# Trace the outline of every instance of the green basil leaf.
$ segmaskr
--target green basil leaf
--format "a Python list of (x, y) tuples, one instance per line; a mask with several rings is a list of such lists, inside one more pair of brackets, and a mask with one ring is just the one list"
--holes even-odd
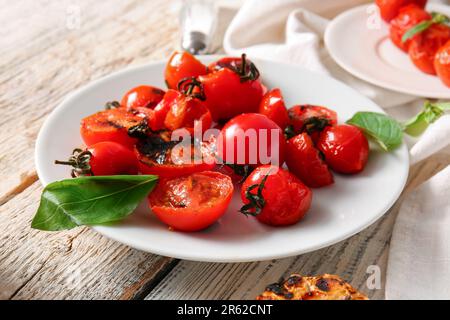
[(450, 103), (448, 102), (432, 103), (428, 101), (424, 104), (424, 108), (421, 112), (411, 119), (404, 124), (404, 130), (407, 134), (415, 137), (419, 136), (427, 129), (429, 125), (433, 123), (441, 117), (445, 112), (450, 110)]
[(134, 211), (138, 205), (152, 190), (156, 184), (158, 176), (145, 175), (139, 176), (131, 176), (83, 177), (55, 182), (48, 185), (43, 192), (38, 210), (32, 222), (32, 228), (47, 231), (57, 231), (71, 229), (83, 225), (97, 225), (122, 220)]
[(386, 151), (390, 151), (401, 145), (403, 137), (402, 126), (394, 119), (384, 114), (372, 112), (357, 112), (351, 119), (347, 121), (347, 123), (358, 127), (364, 131), (368, 136), (372, 138)]
[(404, 34), (402, 38), (402, 42), (406, 42), (409, 39), (413, 37), (417, 34), (422, 32), (428, 29), (431, 25), (436, 24), (445, 24), (450, 22), (450, 18), (445, 15), (441, 13), (434, 12), (430, 15), (432, 15), (432, 19), (431, 20), (427, 20), (415, 25), (411, 28)]
[(405, 42), (416, 35), (417, 34), (422, 32), (429, 28), (433, 23), (432, 20), (428, 20), (420, 23), (411, 28), (403, 35), (402, 40), (403, 44)]

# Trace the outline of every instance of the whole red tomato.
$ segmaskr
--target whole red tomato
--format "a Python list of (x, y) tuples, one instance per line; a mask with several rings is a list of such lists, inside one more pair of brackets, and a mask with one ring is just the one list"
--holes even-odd
[(208, 71), (206, 66), (204, 65), (192, 55), (187, 52), (181, 52), (175, 51), (169, 60), (165, 70), (165, 80), (167, 85), (169, 89), (177, 89), (180, 81), (186, 78), (195, 77), (207, 74)]
[(159, 180), (157, 188), (149, 195), (149, 202), (152, 212), (164, 223), (178, 231), (193, 232), (203, 230), (216, 222), (226, 211), (231, 201), (234, 187), (229, 177), (217, 172), (201, 172), (186, 176)]
[(434, 62), (435, 69), (437, 74), (440, 78), (444, 84), (450, 87), (450, 39), (448, 42), (437, 51)]
[(385, 21), (389, 22), (398, 15), (399, 12), (401, 8), (409, 4), (415, 4), (420, 7), (424, 8), (427, 2), (427, 0), (375, 0), (375, 1), (378, 6), (380, 10), (380, 13), (382, 17)]
[(402, 42), (402, 38), (407, 31), (419, 23), (426, 20), (430, 20), (432, 18), (430, 14), (420, 7), (415, 4), (411, 4), (401, 8), (398, 15), (391, 21), (390, 26), (390, 37), (392, 41), (397, 47), (406, 52), (408, 52), (409, 45), (411, 41), (409, 38), (406, 42)]
[(287, 141), (286, 159), (286, 163), (290, 171), (293, 173), (308, 186), (312, 188), (318, 188), (330, 185), (334, 183), (334, 178), (327, 165), (324, 161), (319, 152), (315, 147), (313, 142), (309, 135), (305, 133), (303, 133)]
[(443, 24), (433, 24), (433, 25), (421, 33), (412, 38), (409, 48), (409, 56), (413, 63), (423, 72), (429, 74), (436, 75), (436, 70), (434, 65), (436, 53), (450, 38), (450, 27)]
[(340, 125), (327, 128), (321, 133), (317, 146), (324, 156), (327, 164), (336, 172), (346, 174), (354, 174), (363, 171), (368, 161), (369, 149), (368, 141), (360, 129), (354, 126), (348, 125)]
[(264, 94), (264, 89), (259, 80), (259, 72), (253, 64), (247, 61), (244, 54), (238, 68), (228, 67), (223, 68), (204, 76), (200, 76), (199, 79), (203, 86), (206, 99), (206, 103), (212, 115), (214, 121), (218, 122), (228, 120), (239, 114), (246, 113), (258, 112), (259, 106)]
[(260, 104), (259, 113), (265, 115), (272, 120), (283, 130), (289, 125), (289, 118), (285, 103), (280, 89), (276, 88), (265, 94)]
[(81, 122), (80, 132), (84, 142), (88, 146), (105, 141), (110, 141), (119, 143), (126, 146), (131, 147), (138, 141), (128, 135), (128, 130), (131, 128), (140, 124), (147, 119), (143, 114), (136, 114), (129, 112), (124, 108), (117, 108), (99, 112), (85, 118)]
[(123, 145), (113, 142), (107, 141), (91, 145), (87, 150), (75, 149), (73, 154), (68, 161), (55, 161), (56, 164), (69, 165), (73, 167), (72, 176), (92, 175), (96, 176), (125, 175), (134, 175), (138, 173), (137, 159), (133, 151)]
[(311, 190), (289, 171), (273, 166), (261, 166), (254, 170), (251, 175), (247, 178), (242, 187), (241, 196), (244, 205), (241, 210), (243, 214), (255, 216), (262, 223), (273, 226), (284, 226), (296, 224), (303, 218), (309, 209), (312, 201), (312, 194)]
[[(154, 114), (149, 121), (149, 126), (155, 131), (166, 129), (172, 131), (177, 129), (184, 128), (192, 134), (194, 130), (194, 126), (198, 123), (200, 123), (203, 132), (210, 128), (212, 123), (212, 119), (211, 114), (204, 101), (204, 97), (192, 93), (190, 88), (188, 92), (182, 91), (182, 92), (169, 89), (162, 101), (158, 104), (154, 110)], [(191, 81), (195, 81), (193, 78)]]
[(157, 104), (164, 98), (165, 92), (158, 88), (150, 86), (143, 85), (132, 89), (126, 93), (121, 102), (121, 106), (126, 108), (129, 111), (134, 111), (138, 108), (145, 108), (154, 109)]
[(282, 165), (284, 161), (285, 148), (286, 142), (281, 128), (274, 122), (262, 114), (251, 113), (249, 114), (243, 114), (236, 117), (229, 121), (223, 128), (217, 140), (217, 149), (219, 158), (228, 164), (245, 165), (256, 165), (267, 164)]
[(136, 156), (138, 160), (139, 172), (143, 174), (156, 175), (163, 177), (177, 177), (203, 171), (210, 171), (214, 169), (216, 165), (214, 154), (206, 143), (184, 145), (180, 145), (178, 141), (171, 141), (170, 132), (151, 133), (147, 138), (139, 140), (135, 147)]

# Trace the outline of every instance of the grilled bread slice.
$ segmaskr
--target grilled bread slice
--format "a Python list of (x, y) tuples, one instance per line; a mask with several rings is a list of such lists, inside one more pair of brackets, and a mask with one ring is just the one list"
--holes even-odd
[(337, 276), (326, 274), (322, 276), (310, 277), (303, 277), (297, 274), (294, 274), (282, 283), (276, 283), (268, 286), (263, 294), (257, 297), (257, 300), (368, 300), (368, 298), (363, 294), (359, 292), (350, 285)]

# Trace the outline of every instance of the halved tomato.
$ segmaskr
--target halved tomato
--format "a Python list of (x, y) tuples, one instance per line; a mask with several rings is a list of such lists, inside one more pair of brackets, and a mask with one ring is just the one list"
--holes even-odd
[(85, 118), (81, 122), (80, 132), (83, 140), (87, 146), (90, 146), (103, 141), (110, 141), (118, 143), (128, 147), (132, 147), (136, 143), (136, 139), (129, 136), (128, 131), (129, 129), (142, 123), (146, 118), (144, 114), (136, 114), (129, 112), (124, 108), (117, 108), (99, 112)]
[(157, 188), (149, 195), (149, 202), (151, 209), (156, 216), (163, 222), (174, 229), (180, 231), (193, 232), (202, 230), (210, 226), (223, 216), (231, 201), (234, 187), (231, 180), (228, 176), (215, 172), (206, 171), (185, 176), (159, 180)]
[(198, 145), (192, 143), (185, 146), (181, 143), (177, 141), (171, 141), (170, 132), (151, 133), (146, 139), (142, 139), (135, 145), (135, 150), (139, 163), (139, 172), (143, 174), (156, 175), (160, 177), (177, 177), (203, 171), (212, 171), (216, 164), (215, 157), (207, 143), (203, 142)]

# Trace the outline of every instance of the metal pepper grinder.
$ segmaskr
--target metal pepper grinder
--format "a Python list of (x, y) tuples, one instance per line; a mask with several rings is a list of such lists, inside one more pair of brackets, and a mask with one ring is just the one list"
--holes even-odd
[(217, 7), (213, 0), (182, 0), (181, 19), (181, 24), (182, 36), (181, 45), (182, 49), (189, 52), (194, 55), (210, 53), (213, 34), (215, 30), (217, 21)]

